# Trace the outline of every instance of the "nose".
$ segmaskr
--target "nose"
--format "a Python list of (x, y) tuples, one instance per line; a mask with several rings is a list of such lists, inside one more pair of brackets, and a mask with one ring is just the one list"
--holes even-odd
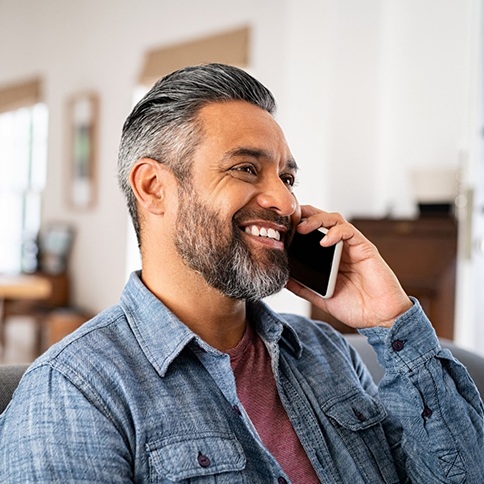
[(289, 186), (282, 181), (279, 177), (275, 177), (270, 180), (267, 180), (257, 198), (257, 202), (259, 206), (265, 209), (271, 210), (282, 216), (289, 216), (293, 215), (297, 207), (297, 201)]

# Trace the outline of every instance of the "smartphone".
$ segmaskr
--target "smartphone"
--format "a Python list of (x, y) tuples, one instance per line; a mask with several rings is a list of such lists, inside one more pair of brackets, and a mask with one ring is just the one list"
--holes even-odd
[(290, 245), (288, 251), (289, 259), (290, 277), (306, 287), (314, 291), (319, 294), (324, 298), (330, 298), (334, 292), (342, 252), (343, 242), (341, 241), (335, 245), (328, 247), (322, 247), (319, 243), (328, 230), (322, 227), (305, 235), (296, 232)]

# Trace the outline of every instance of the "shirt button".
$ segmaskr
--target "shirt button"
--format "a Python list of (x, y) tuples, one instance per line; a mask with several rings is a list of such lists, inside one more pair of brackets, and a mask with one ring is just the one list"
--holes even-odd
[(399, 352), (404, 349), (405, 343), (406, 342), (396, 339), (398, 340), (393, 341), (392, 343), (392, 347), (394, 351)]
[(355, 409), (353, 409), (353, 411), (355, 415), (360, 422), (365, 422), (367, 420), (364, 414), (359, 411)]
[(278, 484), (287, 484), (287, 482), (285, 478), (281, 476), (279, 476), (278, 479)]
[(421, 415), (424, 418), (429, 418), (431, 417), (433, 413), (431, 409), (429, 407), (425, 406), (423, 411)]
[(209, 458), (201, 453), (200, 451), (197, 458), (197, 460), (198, 462), (201, 467), (205, 468), (210, 466), (211, 462)]

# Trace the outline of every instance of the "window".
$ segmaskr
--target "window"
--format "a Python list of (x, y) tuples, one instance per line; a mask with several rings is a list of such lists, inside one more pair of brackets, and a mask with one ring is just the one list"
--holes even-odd
[(30, 272), (36, 269), (36, 260), (37, 256), (35, 240), (40, 226), (42, 192), (45, 186), (47, 149), (47, 107), (41, 103), (34, 104), (0, 113), (0, 225), (1, 229), (0, 244), (0, 273), (8, 273), (24, 271)]

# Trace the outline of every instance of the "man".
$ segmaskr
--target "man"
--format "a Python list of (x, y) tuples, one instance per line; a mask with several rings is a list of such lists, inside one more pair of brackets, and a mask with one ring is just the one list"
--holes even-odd
[[(119, 179), (136, 229), (142, 257), (142, 271), (131, 275), (118, 305), (102, 313), (37, 360), (27, 372), (0, 424), (0, 472), (5, 482), (125, 482), (310, 483), (483, 482), (483, 404), (465, 369), (441, 348), (417, 301), (409, 299), (373, 245), (340, 216), (298, 204), (293, 192), (297, 168), (279, 124), (273, 119), (274, 101), (268, 90), (245, 72), (233, 67), (212, 64), (182, 69), (160, 80), (135, 108), (124, 125), (119, 158)], [(304, 234), (323, 226), (329, 229), (321, 245), (345, 241), (335, 296), (327, 301), (289, 279), (286, 248), (295, 230)], [(277, 315), (260, 300), (285, 286), (367, 335), (387, 373), (378, 390), (355, 351), (330, 326), (293, 315)]]

